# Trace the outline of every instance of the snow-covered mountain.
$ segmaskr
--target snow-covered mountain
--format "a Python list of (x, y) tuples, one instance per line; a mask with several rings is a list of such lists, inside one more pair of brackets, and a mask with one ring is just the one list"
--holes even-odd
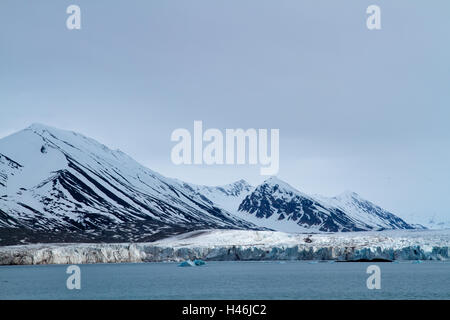
[(347, 191), (339, 195), (331, 198), (317, 196), (320, 200), (343, 211), (357, 223), (363, 221), (365, 225), (369, 225), (373, 229), (377, 230), (394, 229), (412, 229), (413, 227), (400, 218), (384, 209), (369, 201), (364, 199), (355, 192)]
[(254, 187), (244, 180), (242, 179), (233, 183), (221, 186), (206, 186), (190, 184), (185, 183), (184, 185), (189, 187), (199, 194), (205, 196), (216, 204), (220, 207), (232, 213), (236, 213), (237, 209), (244, 199), (254, 188)]
[(407, 217), (408, 221), (412, 222), (415, 228), (418, 229), (435, 229), (439, 230), (446, 229), (450, 229), (450, 221), (448, 217), (442, 216), (437, 216), (433, 214), (432, 214), (428, 216), (424, 214), (419, 216), (416, 214), (412, 214)]
[(35, 124), (28, 128), (0, 140), (0, 244), (8, 244), (42, 242), (126, 242), (149, 241), (184, 232), (206, 229), (269, 229), (292, 232), (326, 232), (395, 229), (409, 229), (413, 227), (394, 215), (353, 193), (347, 193), (331, 198), (306, 195), (274, 176), (257, 187), (253, 187), (243, 180), (222, 186), (201, 186), (165, 177), (141, 165), (121, 151), (114, 151), (94, 140), (77, 133)]
[(448, 220), (437, 221), (433, 220), (429, 220), (428, 223), (424, 223), (425, 226), (431, 229), (450, 229), (450, 221)]
[(121, 151), (114, 151), (99, 143), (78, 133), (57, 129), (37, 124), (0, 140), (0, 229), (0, 243), (24, 241), (34, 242), (63, 241), (146, 241), (168, 235), (192, 230), (218, 228), (237, 229), (255, 229), (255, 226), (232, 215), (186, 184), (174, 179), (170, 179), (142, 166)]
[(314, 197), (304, 194), (276, 177), (272, 177), (257, 187), (248, 195), (244, 199), (238, 208), (241, 217), (245, 217), (247, 213), (253, 216), (252, 222), (261, 226), (282, 231), (295, 231), (314, 230), (328, 232), (339, 232), (396, 229), (413, 229), (412, 226), (393, 214), (360, 197), (355, 193), (346, 193), (335, 198)]

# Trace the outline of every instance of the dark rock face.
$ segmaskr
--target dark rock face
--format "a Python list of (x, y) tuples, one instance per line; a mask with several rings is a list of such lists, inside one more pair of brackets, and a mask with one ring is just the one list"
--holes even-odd
[(254, 215), (258, 218), (269, 218), (273, 215), (277, 215), (279, 219), (284, 219), (291, 220), (299, 225), (307, 227), (315, 226), (321, 231), (333, 232), (342, 231), (362, 231), (363, 229), (356, 227), (352, 221), (341, 210), (334, 208), (328, 208), (309, 197), (298, 194), (291, 190), (284, 189), (278, 184), (266, 183), (257, 187), (254, 192), (246, 197), (239, 207), (239, 211), (244, 211)]
[[(286, 220), (307, 228), (312, 227), (319, 231), (332, 232), (364, 231), (371, 230), (396, 229), (412, 229), (414, 228), (398, 217), (365, 200), (355, 196), (355, 199), (346, 200), (351, 202), (351, 206), (347, 204), (347, 207), (339, 206), (340, 202), (336, 201), (330, 203), (316, 199), (300, 192), (284, 182), (276, 178), (271, 178), (259, 186), (243, 200), (239, 207), (239, 211), (249, 213), (260, 219)], [(369, 218), (376, 217), (372, 221), (359, 218), (352, 215), (353, 211), (361, 212)]]

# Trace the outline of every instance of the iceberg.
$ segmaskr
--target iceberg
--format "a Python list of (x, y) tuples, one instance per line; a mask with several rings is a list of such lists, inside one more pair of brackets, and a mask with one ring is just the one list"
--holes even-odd
[(177, 266), (181, 267), (191, 267), (196, 265), (195, 263), (189, 260), (185, 260), (187, 261), (184, 261)]
[(194, 260), (194, 264), (197, 266), (207, 265), (206, 264), (206, 262), (202, 260), (198, 259), (196, 260)]

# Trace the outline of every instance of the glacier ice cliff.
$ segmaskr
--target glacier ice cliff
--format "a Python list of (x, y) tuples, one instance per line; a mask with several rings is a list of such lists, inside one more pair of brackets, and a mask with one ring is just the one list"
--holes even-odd
[(193, 232), (151, 243), (87, 244), (53, 244), (13, 246), (0, 247), (0, 265), (68, 264), (140, 262), (157, 262), (193, 260), (198, 259), (213, 261), (253, 260), (257, 261), (266, 260), (349, 260), (383, 258), (393, 260), (449, 260), (450, 230), (431, 231), (360, 232), (340, 234), (292, 234), (270, 231), (206, 230), (199, 232)]

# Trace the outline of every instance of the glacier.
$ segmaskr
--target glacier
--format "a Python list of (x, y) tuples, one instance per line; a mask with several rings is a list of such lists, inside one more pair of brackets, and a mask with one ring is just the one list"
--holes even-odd
[(148, 243), (102, 243), (80, 244), (39, 244), (8, 246), (0, 247), (0, 265), (76, 264), (105, 263), (175, 262), (200, 259), (206, 261), (238, 261), (293, 260), (352, 260), (382, 258), (392, 260), (435, 260), (444, 261), (449, 259), (450, 237), (450, 229), (443, 230), (395, 230), (371, 232), (327, 233), (307, 234), (270, 231), (235, 230), (207, 230), (195, 231)]

